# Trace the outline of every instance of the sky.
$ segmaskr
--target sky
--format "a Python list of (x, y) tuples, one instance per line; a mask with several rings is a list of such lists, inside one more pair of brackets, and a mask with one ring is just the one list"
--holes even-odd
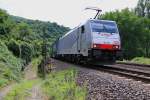
[(101, 9), (102, 9), (103, 13), (116, 10), (116, 9), (120, 10), (124, 8), (134, 8), (137, 4), (138, 0), (0, 0), (0, 8), (5, 9), (9, 14), (17, 16), (24, 17), (30, 19), (46, 21), (55, 22), (61, 25), (63, 25), (72, 28), (76, 26), (81, 22), (84, 20), (91, 18), (95, 15), (95, 11), (85, 10), (86, 7), (97, 7)]

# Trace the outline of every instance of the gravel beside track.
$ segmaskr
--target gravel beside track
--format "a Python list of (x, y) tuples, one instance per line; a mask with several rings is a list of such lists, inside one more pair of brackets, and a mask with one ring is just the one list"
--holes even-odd
[(83, 84), (87, 84), (88, 94), (88, 95), (87, 99), (90, 100), (150, 100), (150, 85), (143, 84), (142, 82), (135, 81), (131, 79), (128, 79), (124, 77), (120, 77), (116, 75), (112, 75), (108, 73), (98, 72), (90, 72), (82, 71), (82, 69), (79, 73), (79, 78), (78, 76), (77, 82), (82, 86)]
[[(79, 71), (78, 76), (76, 80), (77, 80), (77, 84), (81, 86), (85, 86), (87, 89), (87, 100), (150, 100), (150, 84), (147, 84), (140, 81), (136, 81), (132, 79), (128, 79), (127, 77), (123, 77), (118, 75), (114, 75), (109, 73), (98, 70), (91, 69), (83, 67), (76, 65), (71, 64), (56, 60), (54, 60), (54, 65), (56, 68), (56, 70), (60, 70), (65, 69), (71, 67), (76, 67)], [(92, 65), (91, 66), (92, 68)]]

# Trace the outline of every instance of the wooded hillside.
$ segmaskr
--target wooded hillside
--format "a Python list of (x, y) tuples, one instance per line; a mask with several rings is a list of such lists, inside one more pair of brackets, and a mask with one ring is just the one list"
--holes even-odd
[(0, 9), (0, 51), (1, 49), (0, 56), (0, 72), (3, 74), (0, 74), (0, 87), (4, 84), (13, 79), (17, 80), (21, 74), (19, 74), (22, 68), (29, 63), (32, 59), (41, 55), (42, 43), (43, 45), (43, 40), (47, 40), (47, 45), (50, 50), (51, 43), (57, 39), (58, 37), (62, 35), (69, 30), (69, 28), (62, 26), (61, 26), (56, 23), (47, 22), (36, 20), (31, 20), (23, 18), (10, 15), (5, 11), (4, 10)]

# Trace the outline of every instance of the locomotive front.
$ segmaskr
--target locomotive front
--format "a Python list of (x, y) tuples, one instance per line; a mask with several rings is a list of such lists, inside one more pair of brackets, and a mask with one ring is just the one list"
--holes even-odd
[(90, 23), (91, 31), (92, 41), (91, 46), (92, 44), (91, 49), (92, 49), (90, 53), (90, 55), (91, 55), (93, 59), (97, 59), (100, 60), (98, 59), (105, 60), (114, 61), (120, 57), (121, 53), (121, 46), (120, 37), (116, 22), (115, 21), (101, 20), (91, 20)]

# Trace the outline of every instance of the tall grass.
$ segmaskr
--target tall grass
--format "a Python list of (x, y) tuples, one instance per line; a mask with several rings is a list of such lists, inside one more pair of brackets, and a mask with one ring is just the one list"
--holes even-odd
[(9, 93), (5, 96), (4, 100), (25, 100), (25, 96), (26, 97), (30, 95), (30, 91), (29, 91), (34, 85), (35, 84), (39, 81), (37, 80), (31, 80), (29, 81), (25, 80), (20, 83), (17, 83)]
[(58, 72), (55, 72), (49, 75), (43, 84), (42, 83), (42, 88), (44, 92), (47, 96), (49, 100), (85, 100), (86, 94), (86, 89), (85, 87), (81, 87), (77, 86), (76, 82), (77, 72), (75, 69), (71, 69), (67, 70)]
[(150, 64), (150, 58), (138, 57), (135, 58), (130, 61), (133, 62), (141, 64)]

